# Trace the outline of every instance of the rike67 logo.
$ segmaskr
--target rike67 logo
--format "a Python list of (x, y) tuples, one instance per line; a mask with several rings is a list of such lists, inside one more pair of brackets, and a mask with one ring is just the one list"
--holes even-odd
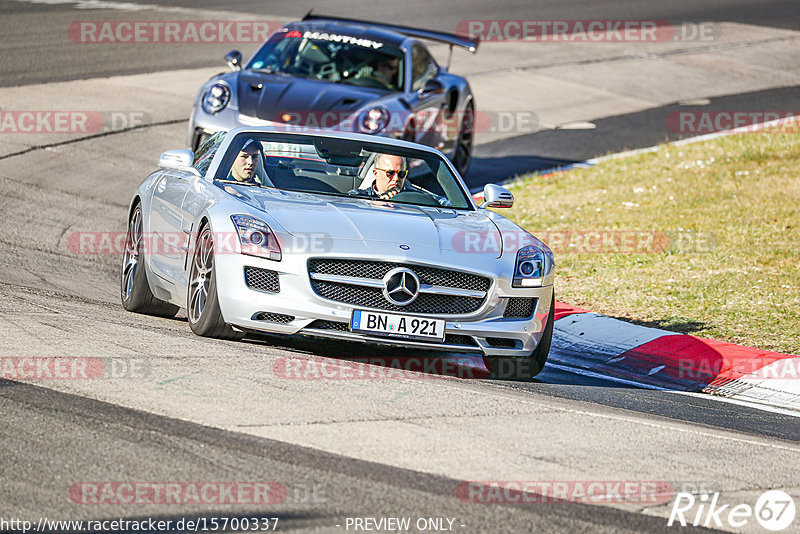
[(762, 494), (753, 506), (744, 503), (735, 505), (728, 503), (724, 504), (720, 502), (720, 493), (694, 495), (690, 493), (681, 492), (677, 493), (668, 521), (668, 526), (678, 525), (683, 526), (699, 526), (715, 528), (732, 527), (736, 529), (741, 529), (747, 525), (755, 518), (759, 525), (765, 529), (776, 532), (784, 530), (791, 526), (795, 518), (796, 508), (793, 498), (785, 492), (780, 490), (771, 490)]

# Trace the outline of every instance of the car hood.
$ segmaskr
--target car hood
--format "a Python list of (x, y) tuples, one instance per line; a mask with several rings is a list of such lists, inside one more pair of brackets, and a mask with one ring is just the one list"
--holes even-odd
[[(336, 124), (371, 101), (381, 98), (387, 92), (378, 89), (366, 88), (272, 74), (244, 71), (239, 74), (237, 81), (237, 94), (239, 110), (242, 114), (268, 121), (279, 121), (284, 113), (294, 114), (292, 121), (297, 121), (298, 114), (302, 124), (318, 125), (324, 121), (326, 125)], [(316, 115), (332, 111), (335, 114), (323, 117)]]
[(484, 254), (494, 257), (500, 257), (502, 241), (498, 228), (484, 210), (472, 211), (416, 206), (354, 198), (326, 196), (275, 190), (237, 187), (237, 197), (243, 202), (267, 214), (280, 225), (282, 230), (295, 236), (316, 237), (335, 240), (355, 240), (363, 242), (383, 242), (428, 247), (442, 251), (446, 250)]

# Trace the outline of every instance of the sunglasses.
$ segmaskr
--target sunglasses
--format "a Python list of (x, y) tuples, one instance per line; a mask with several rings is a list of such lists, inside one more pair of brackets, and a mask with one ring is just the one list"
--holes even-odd
[(396, 173), (398, 178), (403, 179), (407, 176), (408, 170), (393, 170), (381, 169), (376, 167), (375, 170), (377, 171), (381, 171), (385, 172), (387, 178), (389, 179), (393, 178)]

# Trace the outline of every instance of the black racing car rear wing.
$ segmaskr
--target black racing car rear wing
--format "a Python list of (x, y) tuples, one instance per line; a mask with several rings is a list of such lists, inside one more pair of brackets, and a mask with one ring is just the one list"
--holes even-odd
[(406, 35), (449, 44), (451, 46), (457, 46), (475, 54), (479, 44), (479, 38), (474, 39), (449, 33), (430, 30), (420, 29), (397, 25), (387, 24), (355, 19), (314, 14), (310, 10), (302, 20), (307, 21), (317, 20), (322, 21), (326, 20), (360, 24), (365, 24), (376, 28), (389, 30), (401, 33)]

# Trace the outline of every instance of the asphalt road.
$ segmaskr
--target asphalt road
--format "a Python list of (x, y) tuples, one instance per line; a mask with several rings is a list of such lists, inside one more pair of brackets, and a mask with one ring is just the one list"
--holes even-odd
[[(150, 318), (124, 313), (117, 303), (117, 256), (80, 256), (64, 251), (65, 235), (80, 230), (123, 230), (128, 197), (153, 163), (141, 159), (182, 135), (183, 123), (166, 121), (163, 125), (34, 149), (0, 160), (0, 355), (82, 355), (142, 358), (153, 374), (140, 380), (46, 384), (42, 387), (0, 380), (0, 480), (0, 516), (81, 519), (118, 517), (161, 518), (278, 515), (285, 529), (336, 532), (345, 517), (452, 517), (464, 532), (532, 531), (587, 532), (665, 531), (664, 512), (637, 505), (620, 508), (564, 503), (488, 507), (464, 503), (453, 497), (459, 480), (537, 480), (574, 479), (705, 481), (713, 489), (752, 497), (767, 488), (797, 485), (786, 466), (796, 465), (800, 436), (796, 418), (702, 398), (630, 388), (549, 368), (533, 383), (466, 381), (360, 384), (301, 384), (278, 380), (269, 371), (276, 360), (306, 355), (348, 357), (348, 346), (274, 342), (227, 343), (195, 338), (184, 321)], [(75, 9), (87, 3), (35, 4), (2, 0), (0, 4), (0, 86), (28, 85), (33, 93), (41, 82), (218, 65), (227, 45), (96, 47), (71, 43), (65, 31), (74, 20), (214, 19), (219, 2), (148, 2), (146, 10)], [(733, 21), (797, 30), (796, 2), (556, 2), (444, 3), (339, 2), (334, 9), (326, 2), (269, 3), (225, 2), (225, 20), (239, 13), (294, 17), (312, 7), (328, 13), (422, 25), (418, 12), (426, 12), (425, 26), (449, 31), (465, 18), (641, 18), (677, 21)], [(651, 127), (672, 111), (671, 107), (597, 121), (596, 130), (539, 132), (481, 147), (474, 173), (495, 178), (661, 140)], [(286, 503), (267, 509), (248, 507), (77, 506), (66, 498), (70, 485), (83, 480), (265, 480), (281, 482), (290, 490)], [(799, 95), (794, 87), (711, 100), (712, 107), (750, 105), (787, 110)]]
[[(345, 531), (347, 517), (381, 517), (436, 518), (451, 518), (454, 532), (529, 532), (539, 530), (566, 532), (665, 532), (664, 519), (630, 512), (575, 503), (557, 502), (505, 505), (478, 505), (453, 498), (461, 481), (344, 457), (277, 441), (223, 431), (24, 384), (0, 381), (0, 404), (3, 416), (2, 435), (3, 446), (0, 458), (4, 467), (3, 516), (26, 517), (36, 521), (42, 513), (49, 519), (92, 520), (120, 517), (135, 519), (210, 521), (214, 518), (279, 518), (278, 531), (325, 532)], [(167, 506), (155, 504), (99, 504), (85, 504), (69, 495), (73, 483), (106, 480), (138, 482), (181, 481), (187, 482), (226, 481), (279, 483), (286, 489), (285, 500), (272, 504), (238, 504)], [(35, 471), (27, 462), (36, 459)]]
[[(69, 39), (68, 30), (72, 22), (92, 20), (229, 20), (234, 17), (288, 20), (299, 18), (312, 8), (318, 13), (420, 26), (453, 33), (461, 20), (507, 19), (567, 20), (571, 19), (646, 20), (665, 20), (675, 24), (685, 22), (732, 22), (790, 29), (800, 29), (797, 5), (793, 0), (707, 0), (695, 2), (648, 0), (639, 2), (547, 1), (453, 1), (433, 3), (423, 0), (400, 2), (385, 0), (367, 2), (348, 0), (333, 3), (322, 1), (285, 2), (248, 0), (219, 1), (163, 0), (130, 3), (123, 0), (106, 0), (107, 4), (134, 4), (152, 8), (133, 11), (120, 9), (88, 9), (89, 1), (32, 3), (27, 1), (1, 0), (0, 5), (0, 53), (4, 58), (0, 68), (0, 86), (16, 85), (175, 69), (222, 65), (221, 58), (232, 46), (224, 43), (175, 45), (168, 48), (158, 44), (139, 44), (135, 46), (78, 44)], [(256, 49), (256, 45), (241, 47), (246, 57)], [(187, 11), (170, 12), (169, 8), (179, 8)]]

